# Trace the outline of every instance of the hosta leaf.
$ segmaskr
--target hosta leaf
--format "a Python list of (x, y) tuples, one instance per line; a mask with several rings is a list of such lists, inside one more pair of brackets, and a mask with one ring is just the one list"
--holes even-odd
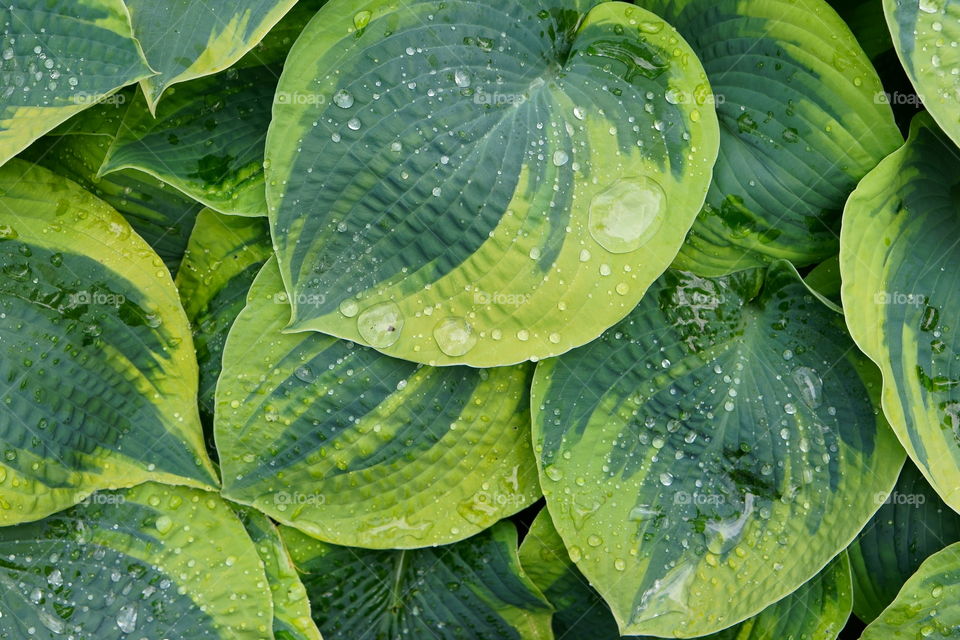
[(960, 299), (956, 266), (960, 260), (960, 250), (954, 240), (960, 232), (960, 202), (956, 199), (960, 183), (960, 161), (950, 140), (937, 128), (928, 114), (914, 119), (908, 143), (867, 176), (847, 203), (841, 246), (842, 294), (849, 330), (861, 349), (880, 366), (883, 376), (883, 410), (908, 453), (947, 504), (960, 511), (960, 373), (957, 366), (960, 359), (960, 333), (950, 330), (960, 311)]
[(0, 36), (0, 164), (4, 163), (35, 140), (72, 116), (126, 85), (149, 76), (152, 72), (145, 62), (137, 42), (132, 36), (128, 15), (121, 0), (21, 0), (0, 6), (0, 22), (3, 26)]
[(539, 591), (522, 571), (517, 555), (517, 533), (512, 523), (502, 522), (469, 539), (450, 546), (412, 550), (378, 551), (328, 545), (287, 527), (282, 527), (281, 532), (313, 603), (313, 616), (327, 640), (392, 640), (399, 638), (442, 640), (553, 640), (550, 624), (551, 609)]
[(905, 584), (892, 604), (873, 622), (866, 629), (860, 640), (914, 640), (920, 638), (927, 640), (952, 640), (957, 637), (957, 630), (960, 625), (960, 543), (952, 545), (928, 558)]
[(892, 602), (903, 585), (927, 557), (960, 539), (960, 516), (943, 503), (913, 464), (908, 462), (904, 467), (893, 493), (885, 498), (882, 506), (848, 550), (854, 579), (854, 610), (858, 618), (868, 623), (874, 619)]
[(290, 311), (275, 260), (268, 262), (251, 289), (247, 303), (230, 332), (225, 349), (223, 371), (217, 390), (216, 438), (225, 480), (224, 494), (329, 542), (372, 548), (406, 548), (448, 543), (463, 539), (528, 506), (540, 496), (529, 433), (529, 385), (533, 370), (526, 365), (480, 371), (465, 367), (432, 368), (383, 356), (376, 351), (317, 333), (281, 334)]
[(222, 215), (210, 210), (204, 210), (197, 218), (183, 262), (176, 276), (176, 282), (184, 308), (191, 322), (199, 367), (199, 400), (201, 415), (212, 425), (214, 409), (214, 393), (221, 369), (222, 354), (228, 331), (244, 306), (247, 292), (261, 267), (272, 254), (268, 225), (265, 220)]
[(642, 0), (639, 4), (662, 16), (679, 30), (701, 58), (715, 93), (721, 133), (720, 153), (704, 211), (695, 223), (676, 265), (703, 275), (719, 275), (785, 258), (803, 266), (820, 261), (836, 252), (840, 215), (845, 200), (861, 178), (903, 141), (889, 106), (876, 98), (883, 90), (879, 78), (848, 27), (823, 0)]
[(127, 487), (150, 479), (205, 487), (217, 485), (216, 475), (206, 456), (196, 408), (197, 374), (189, 328), (169, 274), (158, 257), (133, 231), (120, 215), (73, 183), (40, 168), (15, 159), (0, 169), (0, 350), (0, 377), (6, 382), (0, 418), (0, 526), (36, 519), (74, 504), (96, 489)]
[(96, 177), (111, 141), (118, 129), (130, 95), (125, 92), (117, 94), (107, 102), (87, 110), (58, 127), (51, 135), (42, 138), (20, 155), (72, 180), (109, 204), (125, 217), (134, 229), (158, 254), (171, 271), (175, 273), (183, 256), (192, 227), (202, 205), (147, 174), (136, 170), (124, 170), (102, 177)]
[[(556, 609), (553, 620), (555, 637), (582, 640), (614, 640), (619, 637), (615, 620), (604, 602), (571, 561), (562, 540), (554, 527), (547, 511), (543, 510), (536, 518), (519, 551), (522, 567)], [(730, 628), (702, 638), (712, 640), (782, 640), (786, 639), (835, 640), (850, 615), (852, 602), (850, 569), (845, 553), (841, 553), (816, 576), (783, 599), (769, 606), (756, 616)]]
[(532, 393), (534, 439), (547, 506), (573, 560), (610, 605), (623, 632), (690, 637), (714, 632), (755, 614), (798, 588), (848, 545), (879, 507), (874, 495), (892, 489), (904, 455), (872, 401), (879, 389), (879, 377), (844, 331), (842, 317), (813, 296), (790, 265), (778, 261), (767, 272), (752, 270), (713, 280), (670, 270), (656, 283), (634, 312), (592, 344), (538, 365)]
[(140, 81), (151, 110), (155, 110), (162, 93), (173, 84), (213, 74), (228, 68), (263, 39), (269, 31), (295, 4), (297, 0), (178, 0), (174, 2), (157, 2), (153, 0), (125, 0), (131, 16), (134, 32), (151, 66), (159, 74)]
[(263, 567), (250, 540), (232, 510), (214, 493), (150, 483), (126, 491), (96, 493), (86, 503), (33, 523), (0, 529), (0, 639), (59, 640), (65, 638), (106, 640), (186, 638), (201, 640), (270, 640), (271, 600)]
[(323, 2), (309, 0), (292, 9), (260, 44), (234, 67), (224, 72), (183, 84), (168, 94), (156, 110), (156, 118), (150, 111), (144, 94), (138, 94), (129, 108), (100, 170), (103, 175), (126, 168), (145, 171), (219, 212), (248, 216), (266, 216), (263, 170), (264, 146), (275, 91), (286, 54), (298, 34)]
[(896, 49), (909, 77), (928, 111), (952, 140), (960, 146), (960, 50), (955, 43), (960, 39), (960, 0), (883, 0), (883, 7)]
[(710, 90), (697, 58), (672, 28), (645, 11), (624, 3), (583, 0), (488, 1), (472, 0), (445, 5), (426, 0), (397, 3), (379, 0), (358, 7), (350, 0), (332, 0), (317, 15), (295, 45), (281, 79), (267, 144), (267, 199), (283, 277), (293, 303), (292, 331), (317, 330), (375, 347), (384, 353), (423, 363), (497, 366), (561, 353), (589, 341), (627, 314), (673, 257), (703, 200), (718, 142), (714, 109), (707, 102)]
[(323, 640), (311, 616), (310, 605), (305, 588), (275, 525), (266, 517), (251, 509), (242, 509), (238, 513), (248, 534), (256, 547), (257, 553), (263, 563), (273, 599), (273, 630), (276, 640)]

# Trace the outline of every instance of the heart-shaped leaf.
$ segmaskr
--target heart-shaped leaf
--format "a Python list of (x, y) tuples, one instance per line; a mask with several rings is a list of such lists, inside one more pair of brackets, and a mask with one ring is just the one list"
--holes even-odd
[(767, 271), (753, 270), (711, 280), (671, 269), (655, 284), (634, 312), (592, 344), (538, 365), (532, 393), (534, 446), (541, 466), (541, 481), (551, 516), (577, 566), (608, 602), (623, 632), (692, 637), (718, 631), (755, 614), (794, 591), (846, 547), (880, 506), (873, 496), (891, 490), (904, 457), (873, 401), (879, 390), (879, 376), (845, 333), (841, 316), (813, 295), (789, 264), (778, 261)]
[(433, 368), (387, 357), (373, 350), (314, 332), (286, 335), (280, 333), (290, 313), (276, 261), (270, 260), (259, 275), (227, 339), (217, 397), (215, 433), (225, 480), (224, 495), (330, 542), (372, 548), (407, 548), (449, 543), (469, 536), (533, 503), (540, 495), (529, 432), (529, 387), (533, 369), (526, 365), (485, 370), (462, 367)]
[(64, 121), (126, 85), (152, 75), (137, 42), (132, 36), (130, 22), (122, 0), (20, 0), (0, 6), (0, 23), (3, 27), (0, 39), (0, 166), (37, 139)]
[(286, 526), (280, 530), (313, 602), (313, 616), (326, 640), (392, 640), (396, 638), (443, 640), (552, 640), (550, 621), (552, 610), (536, 587), (523, 572), (517, 554), (517, 532), (510, 522), (502, 522), (465, 541), (442, 547), (395, 551), (377, 551), (327, 545)]
[(883, 0), (883, 7), (896, 49), (910, 79), (922, 100), (925, 107), (955, 144), (960, 145), (960, 49), (956, 44), (960, 37), (960, 0)]
[(820, 261), (835, 253), (843, 203), (861, 178), (903, 142), (889, 105), (879, 99), (884, 90), (874, 68), (847, 26), (824, 0), (640, 0), (640, 4), (676, 26), (702, 60), (714, 91), (721, 132), (720, 153), (706, 205), (694, 226), (675, 265), (705, 275), (720, 275), (784, 258), (803, 266)]
[(649, 12), (624, 3), (580, 0), (471, 0), (443, 6), (429, 0), (366, 2), (361, 9), (350, 0), (333, 0), (318, 13), (292, 50), (282, 78), (267, 143), (267, 201), (281, 269), (293, 306), (292, 331), (317, 330), (368, 345), (390, 355), (427, 364), (497, 366), (558, 354), (589, 341), (627, 314), (672, 259), (703, 202), (719, 140), (709, 85), (695, 55), (674, 29)]
[(37, 522), (0, 528), (0, 637), (37, 640), (61, 640), (65, 638), (112, 640), (187, 638), (202, 640), (271, 640), (272, 605), (264, 570), (253, 544), (229, 506), (213, 493), (149, 483), (126, 491), (93, 493), (85, 503)]
[(914, 465), (908, 460), (891, 495), (878, 494), (877, 499), (883, 501), (883, 505), (848, 550), (854, 581), (854, 610), (858, 618), (868, 623), (875, 619), (893, 601), (900, 589), (926, 558), (947, 546), (960, 540), (960, 516), (946, 505), (932, 489)]
[(0, 168), (0, 375), (6, 382), (0, 418), (0, 526), (39, 518), (74, 504), (96, 489), (127, 487), (149, 480), (208, 487), (219, 484), (204, 450), (196, 404), (197, 370), (188, 324), (170, 276), (162, 261), (114, 210), (73, 183), (40, 168), (15, 159)]
[(911, 458), (950, 507), (960, 509), (960, 379), (956, 371), (960, 351), (960, 335), (952, 326), (960, 313), (960, 273), (955, 266), (960, 262), (960, 248), (954, 243), (960, 232), (960, 159), (951, 141), (938, 129), (928, 114), (914, 119), (908, 143), (867, 176), (847, 203), (841, 240), (842, 295), (849, 329), (860, 348), (879, 366), (883, 374), (883, 410)]

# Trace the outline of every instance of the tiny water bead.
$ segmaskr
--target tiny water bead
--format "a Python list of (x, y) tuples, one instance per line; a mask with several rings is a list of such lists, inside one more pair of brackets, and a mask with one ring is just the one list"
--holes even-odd
[(667, 196), (658, 182), (648, 177), (621, 179), (606, 190), (596, 195), (590, 205), (589, 214), (589, 230), (594, 240), (610, 253), (619, 254), (632, 252), (642, 247), (657, 233), (665, 219), (667, 207)]
[(360, 313), (357, 319), (357, 329), (362, 338), (371, 346), (375, 348), (388, 348), (399, 340), (404, 324), (404, 318), (398, 306), (392, 302), (385, 302), (373, 306)]

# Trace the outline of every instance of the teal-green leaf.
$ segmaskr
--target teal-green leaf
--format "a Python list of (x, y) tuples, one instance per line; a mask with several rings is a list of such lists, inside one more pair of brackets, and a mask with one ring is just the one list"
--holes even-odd
[(126, 85), (148, 77), (153, 73), (147, 65), (137, 42), (132, 36), (129, 17), (121, 0), (20, 0), (0, 6), (0, 80), (0, 166), (37, 139), (64, 121)]
[(193, 328), (193, 335), (199, 368), (199, 402), (201, 415), (212, 430), (214, 408), (214, 395), (221, 368), (223, 350), (230, 327), (244, 306), (247, 293), (261, 267), (273, 255), (268, 226), (265, 220), (223, 215), (208, 209), (201, 212), (196, 220), (184, 258), (175, 280), (184, 308)]
[(237, 502), (253, 506), (274, 518), (332, 543), (373, 548), (413, 548), (459, 541), (532, 504), (541, 495), (530, 438), (529, 389), (533, 368), (527, 365), (481, 370), (465, 367), (432, 368), (387, 357), (371, 349), (313, 332), (289, 335), (280, 332), (289, 316), (289, 306), (275, 259), (261, 271), (227, 339), (217, 396), (215, 434), (224, 476), (224, 494)]
[(155, 110), (162, 94), (171, 85), (223, 71), (236, 62), (264, 38), (273, 26), (296, 4), (296, 0), (179, 0), (175, 2), (158, 2), (154, 0), (124, 0), (129, 11), (134, 33), (148, 61), (157, 74), (142, 80), (141, 85), (151, 110)]
[(148, 480), (213, 488), (219, 482), (204, 449), (197, 407), (197, 366), (187, 321), (170, 276), (162, 261), (116, 212), (77, 185), (42, 168), (14, 159), (0, 169), (0, 377), (6, 382), (0, 414), (0, 526), (37, 519), (70, 506), (97, 489), (129, 487)]
[[(323, 7), (294, 46), (280, 82), (266, 151), (267, 201), (281, 269), (293, 306), (292, 331), (316, 330), (371, 346), (391, 356), (436, 365), (499, 366), (559, 354), (589, 341), (627, 314), (672, 260), (704, 199), (718, 144), (718, 130), (707, 81), (697, 57), (673, 28), (644, 10), (625, 3), (589, 0), (469, 0), (452, 4), (418, 0), (401, 4), (380, 0), (358, 6), (351, 0), (334, 0)], [(299, 302), (324, 296), (319, 305)]]
[(960, 144), (960, 50), (955, 43), (960, 39), (960, 0), (883, 0), (883, 8), (895, 47), (910, 79), (928, 111), (956, 145)]
[(705, 208), (695, 223), (675, 266), (712, 277), (786, 258), (799, 266), (822, 261), (837, 251), (840, 216), (845, 200), (862, 177), (903, 142), (888, 104), (876, 98), (884, 92), (876, 72), (848, 27), (823, 0), (641, 0), (639, 4), (662, 16), (679, 30), (702, 60), (715, 95), (721, 133), (720, 152)]
[(314, 619), (327, 640), (394, 640), (398, 638), (441, 640), (553, 640), (550, 623), (552, 609), (521, 568), (517, 553), (517, 532), (510, 522), (502, 522), (465, 541), (443, 547), (395, 551), (376, 551), (328, 545), (287, 527), (281, 527), (281, 533), (311, 598)]
[(914, 465), (908, 461), (905, 465), (892, 494), (884, 499), (881, 507), (848, 550), (854, 579), (854, 613), (867, 624), (875, 619), (894, 599), (900, 589), (926, 558), (953, 543), (960, 541), (960, 516), (946, 505), (932, 489)]
[(954, 640), (960, 627), (960, 550), (960, 543), (956, 543), (928, 558), (902, 588), (893, 603), (874, 621), (864, 631), (861, 640)]
[(754, 615), (797, 589), (847, 546), (880, 506), (873, 496), (891, 491), (904, 456), (878, 409), (879, 376), (845, 333), (841, 316), (818, 300), (787, 262), (777, 262), (767, 270), (751, 270), (711, 280), (671, 269), (655, 284), (634, 312), (592, 344), (538, 365), (532, 392), (534, 447), (541, 469), (541, 482), (551, 516), (575, 563), (610, 605), (623, 633), (689, 637), (715, 632)]
[(960, 334), (952, 329), (960, 310), (959, 265), (960, 249), (954, 242), (960, 234), (960, 157), (950, 139), (939, 130), (930, 115), (922, 114), (914, 119), (908, 143), (881, 163), (860, 185), (846, 205), (841, 241), (842, 296), (849, 330), (861, 349), (879, 366), (883, 374), (883, 410), (907, 452), (943, 500), (955, 510), (960, 510)]
[(271, 640), (272, 601), (261, 561), (237, 517), (215, 493), (150, 483), (125, 491), (95, 493), (84, 503), (35, 523), (0, 528), (0, 639), (60, 640), (67, 638), (106, 640), (159, 639), (224, 640)]
[[(615, 620), (604, 602), (571, 561), (562, 540), (554, 527), (547, 510), (543, 510), (535, 519), (520, 548), (521, 564), (526, 572), (555, 608), (553, 626), (555, 637), (580, 640), (615, 640), (620, 637)], [(730, 628), (701, 638), (705, 640), (782, 640), (786, 639), (835, 640), (848, 619), (851, 611), (852, 601), (850, 568), (845, 553), (841, 553), (812, 579), (781, 600), (769, 606), (756, 616)], [(648, 636), (628, 636), (648, 640), (656, 640)]]

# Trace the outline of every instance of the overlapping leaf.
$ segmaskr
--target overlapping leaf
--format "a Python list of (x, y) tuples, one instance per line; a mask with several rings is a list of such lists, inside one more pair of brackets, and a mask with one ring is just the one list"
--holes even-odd
[(411, 548), (462, 540), (530, 504), (540, 496), (529, 433), (529, 387), (532, 371), (528, 365), (480, 371), (465, 367), (432, 368), (383, 356), (374, 350), (316, 333), (285, 335), (280, 332), (290, 313), (276, 260), (268, 262), (250, 290), (247, 307), (241, 312), (226, 342), (222, 375), (217, 390), (216, 439), (225, 478), (224, 494), (330, 542), (373, 548)]
[[(437, 3), (425, 0), (397, 4), (380, 0), (358, 7), (350, 0), (333, 0), (320, 11), (293, 48), (281, 81), (267, 144), (267, 198), (281, 269), (293, 306), (292, 330), (317, 330), (372, 346), (387, 354), (427, 364), (497, 366), (561, 353), (587, 342), (628, 313), (671, 260), (702, 203), (719, 140), (708, 82), (696, 57), (672, 27), (646, 11), (624, 3), (569, 0)], [(317, 305), (299, 302), (322, 296)]]
[(956, 199), (960, 182), (960, 160), (950, 140), (939, 130), (927, 114), (915, 118), (908, 143), (867, 176), (847, 203), (841, 242), (842, 295), (850, 332), (862, 350), (879, 366), (884, 376), (883, 410), (908, 453), (946, 503), (960, 510), (960, 339), (960, 334), (954, 330), (954, 320), (960, 312), (960, 288), (958, 284), (960, 249), (954, 241), (960, 232), (960, 202)]
[(667, 271), (631, 315), (590, 345), (538, 365), (533, 387), (534, 439), (547, 506), (573, 560), (610, 605), (622, 632), (691, 637), (717, 631), (755, 614), (794, 591), (846, 547), (880, 506), (874, 496), (892, 489), (904, 454), (874, 405), (880, 379), (843, 330), (842, 317), (813, 296), (790, 265), (780, 261), (765, 272), (752, 270), (717, 279), (704, 279), (685, 272)]
[(20, 0), (0, 7), (0, 117), (0, 164), (4, 163), (41, 136), (72, 116), (126, 85), (152, 75), (137, 42), (132, 36), (129, 19), (122, 0)]
[(785, 258), (803, 266), (820, 261), (836, 252), (841, 210), (846, 199), (861, 178), (903, 141), (888, 105), (877, 97), (884, 95), (879, 77), (847, 26), (824, 0), (642, 0), (639, 4), (662, 16), (679, 30), (702, 60), (715, 94), (721, 134), (720, 153), (704, 211), (695, 223), (676, 265), (703, 275), (719, 275)]
[(503, 522), (467, 540), (445, 547), (395, 551), (375, 551), (327, 545), (288, 527), (281, 528), (282, 536), (312, 598), (314, 618), (327, 640), (392, 640), (396, 638), (429, 638), (439, 640), (553, 640), (550, 623), (552, 610), (537, 588), (522, 571), (517, 554), (517, 532), (512, 524)]
[(0, 411), (0, 526), (36, 519), (71, 505), (97, 489), (133, 486), (148, 479), (205, 487), (217, 485), (216, 475), (204, 451), (196, 406), (197, 368), (188, 325), (169, 274), (161, 260), (115, 211), (76, 185), (43, 169), (15, 159), (0, 169), (0, 355), (0, 376), (5, 382)]
[(0, 529), (0, 637), (7, 639), (56, 640), (67, 638), (106, 640), (185, 638), (200, 640), (273, 640), (270, 590), (255, 548), (231, 509), (214, 493), (150, 483), (125, 491), (96, 493), (83, 504), (37, 522)]

